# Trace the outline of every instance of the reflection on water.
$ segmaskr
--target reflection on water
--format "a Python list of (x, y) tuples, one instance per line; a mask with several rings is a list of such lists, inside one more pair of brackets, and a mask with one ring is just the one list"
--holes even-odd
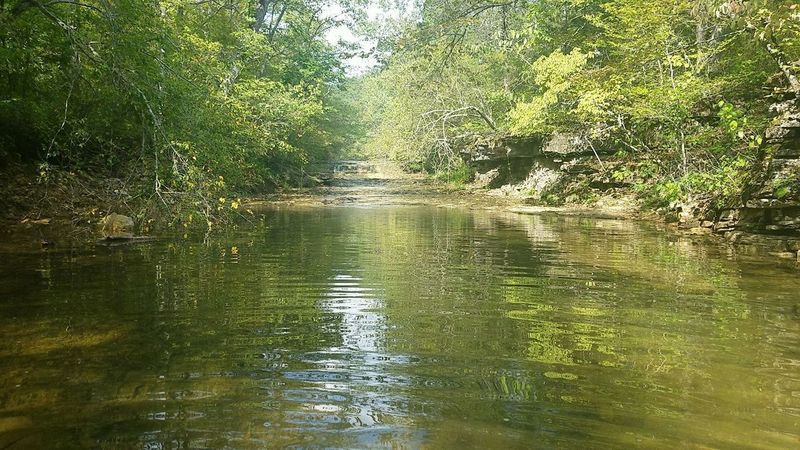
[(409, 207), (405, 208), (339, 208), (266, 212), (265, 224), (219, 237), (209, 244), (168, 240), (124, 248), (62, 248), (44, 252), (15, 252), (3, 247), (0, 275), (0, 448), (93, 448), (434, 447), (520, 448), (525, 447), (714, 447), (795, 448), (800, 446), (800, 284), (795, 268), (776, 266), (774, 260), (740, 259), (721, 246), (680, 238), (631, 222)]

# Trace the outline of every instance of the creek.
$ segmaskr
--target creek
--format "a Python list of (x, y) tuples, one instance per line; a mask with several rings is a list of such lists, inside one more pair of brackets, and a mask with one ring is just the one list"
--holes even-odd
[(670, 447), (733, 448), (796, 448), (800, 442), (800, 283), (794, 263), (737, 255), (721, 244), (672, 234), (640, 222), (396, 204), (283, 207), (260, 210), (261, 220), (212, 237), (166, 238), (130, 246), (75, 245), (35, 251), (3, 246), (0, 264), (0, 448), (262, 448), (266, 447), (593, 448)]

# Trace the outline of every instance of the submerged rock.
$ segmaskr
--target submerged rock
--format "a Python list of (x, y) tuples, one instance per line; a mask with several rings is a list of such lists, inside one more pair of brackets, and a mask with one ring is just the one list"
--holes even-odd
[(104, 239), (130, 239), (134, 238), (133, 232), (134, 222), (132, 218), (119, 214), (113, 213), (100, 220), (100, 233)]

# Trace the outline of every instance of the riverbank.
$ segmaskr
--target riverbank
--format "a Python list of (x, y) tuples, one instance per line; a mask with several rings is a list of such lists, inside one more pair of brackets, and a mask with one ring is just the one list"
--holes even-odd
[(524, 214), (554, 214), (598, 218), (621, 219), (635, 219), (643, 217), (633, 199), (615, 199), (609, 198), (590, 207), (583, 205), (571, 205), (560, 207), (533, 206), (527, 197), (508, 195), (499, 190), (494, 190), (475, 185), (457, 185), (439, 181), (422, 174), (410, 174), (397, 171), (390, 172), (352, 173), (340, 174), (331, 179), (327, 184), (305, 189), (294, 189), (245, 200), (242, 207), (257, 212), (264, 209), (287, 207), (362, 207), (417, 206), (494, 210), (500, 210)]
[[(682, 221), (680, 217), (667, 217), (643, 206), (632, 194), (619, 190), (594, 198), (592, 204), (575, 203), (558, 206), (545, 206), (525, 194), (519, 186), (502, 186), (493, 189), (479, 183), (460, 185), (439, 181), (421, 174), (408, 174), (385, 165), (379, 165), (377, 170), (366, 173), (339, 173), (315, 187), (288, 189), (281, 192), (242, 199), (238, 212), (245, 218), (257, 217), (268, 210), (292, 208), (350, 207), (360, 208), (421, 206), (496, 211), (527, 215), (554, 215), (595, 219), (640, 220), (660, 223), (666, 231), (690, 237), (700, 241), (723, 243), (733, 251), (752, 256), (774, 257), (800, 261), (800, 238), (761, 234), (729, 229), (716, 232), (717, 223), (689, 217)], [(97, 237), (97, 225), (110, 212), (134, 215), (131, 198), (124, 190), (112, 188), (121, 180), (106, 180), (106, 187), (89, 186), (100, 182), (76, 175), (66, 175), (57, 183), (42, 185), (29, 180), (16, 179), (16, 190), (6, 192), (6, 202), (14, 201), (16, 205), (6, 209), (2, 234), (6, 245), (27, 247), (34, 249), (60, 244), (93, 242)], [(153, 227), (156, 218), (137, 216), (136, 232), (170, 236), (184, 236), (188, 227)]]
[(457, 185), (439, 181), (423, 175), (390, 171), (361, 174), (341, 174), (331, 180), (329, 184), (307, 189), (296, 189), (245, 201), (244, 207), (255, 212), (277, 208), (360, 207), (419, 206), (489, 210), (527, 215), (553, 215), (594, 219), (634, 220), (658, 223), (668, 232), (690, 237), (699, 241), (710, 241), (727, 245), (734, 251), (751, 256), (775, 257), (800, 261), (800, 237), (761, 234), (719, 227), (719, 223), (680, 213), (669, 215), (647, 208), (630, 192), (618, 189), (604, 195), (596, 196), (591, 204), (573, 203), (560, 206), (547, 206), (524, 194), (522, 188), (507, 185), (492, 189), (478, 183)]
[(33, 248), (44, 247), (71, 242), (89, 242), (97, 238), (97, 224), (109, 213), (116, 212), (131, 216), (140, 215), (145, 201), (132, 186), (143, 183), (135, 177), (123, 178), (91, 175), (87, 173), (52, 170), (43, 175), (34, 165), (9, 164), (0, 171), (0, 176), (4, 181), (0, 189), (0, 240), (6, 245), (16, 245)]
[(492, 135), (472, 140), (460, 149), (465, 171), (471, 174), (472, 186), (483, 187), (501, 195), (523, 198), (534, 204), (590, 210), (622, 209), (626, 214), (665, 222), (678, 231), (695, 235), (714, 235), (748, 251), (765, 252), (778, 257), (800, 261), (800, 124), (800, 114), (793, 100), (774, 105), (775, 116), (761, 136), (750, 144), (748, 157), (741, 153), (737, 164), (717, 172), (691, 172), (685, 165), (681, 174), (665, 174), (660, 162), (619, 150), (614, 146), (589, 145), (580, 135), (557, 133), (547, 136), (518, 136)]

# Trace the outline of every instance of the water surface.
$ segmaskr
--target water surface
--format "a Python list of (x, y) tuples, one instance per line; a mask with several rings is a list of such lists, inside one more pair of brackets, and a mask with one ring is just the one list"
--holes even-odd
[(732, 256), (725, 247), (682, 238), (631, 222), (422, 207), (339, 207), (266, 211), (263, 222), (203, 242), (202, 238), (172, 239), (125, 247), (64, 246), (45, 251), (2, 246), (0, 260), (0, 448), (261, 448), (265, 447), (528, 448), (797, 448), (800, 444), (800, 279), (794, 265)]

